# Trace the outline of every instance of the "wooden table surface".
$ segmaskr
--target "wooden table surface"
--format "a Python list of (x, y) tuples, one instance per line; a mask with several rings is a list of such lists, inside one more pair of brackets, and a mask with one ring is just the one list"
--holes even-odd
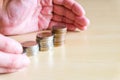
[[(43, 52), (39, 52), (39, 54), (35, 56), (30, 57), (31, 62), (27, 69), (17, 72), (10, 74), (0, 74), (0, 80), (120, 80), (120, 0), (76, 0), (85, 8), (86, 12), (86, 16), (90, 19), (91, 23), (87, 30), (86, 31), (78, 32), (68, 32), (67, 34), (66, 41), (65, 45), (64, 45), (60, 47), (54, 47), (52, 51)], [(20, 42), (28, 40), (34, 40), (36, 36), (36, 33), (29, 33), (31, 34), (27, 34), (16, 36), (11, 36), (11, 38), (13, 38)]]

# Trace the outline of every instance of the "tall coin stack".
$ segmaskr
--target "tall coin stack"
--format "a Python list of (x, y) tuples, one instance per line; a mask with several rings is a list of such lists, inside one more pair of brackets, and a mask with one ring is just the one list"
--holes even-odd
[(45, 31), (47, 32), (42, 32), (37, 34), (36, 40), (39, 45), (39, 50), (42, 51), (47, 51), (52, 49), (53, 47), (53, 36), (51, 32), (49, 32)]
[(53, 26), (52, 32), (54, 35), (54, 40), (53, 38), (54, 42), (54, 46), (60, 46), (64, 44), (67, 30), (67, 27), (64, 25), (56, 25), (58, 26)]

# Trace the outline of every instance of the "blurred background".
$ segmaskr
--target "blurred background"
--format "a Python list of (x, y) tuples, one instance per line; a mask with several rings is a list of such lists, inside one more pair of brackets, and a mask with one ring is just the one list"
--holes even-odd
[[(106, 32), (106, 33), (110, 30), (114, 30), (120, 32), (120, 29), (117, 28), (120, 27), (120, 0), (77, 0), (84, 8), (86, 11), (86, 16), (90, 19), (91, 23), (88, 30), (92, 30), (92, 31), (96, 30), (100, 30), (102, 32)], [(103, 29), (106, 28), (108, 29)], [(110, 29), (111, 28), (113, 29)]]

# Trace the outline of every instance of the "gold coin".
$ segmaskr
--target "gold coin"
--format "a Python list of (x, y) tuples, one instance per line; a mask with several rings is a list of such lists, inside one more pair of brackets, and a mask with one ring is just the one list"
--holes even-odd
[(65, 42), (54, 42), (54, 46), (56, 47), (64, 45)]
[(53, 37), (53, 36), (51, 32), (41, 32), (37, 34), (37, 38), (40, 39), (44, 39), (48, 38)]
[(54, 27), (53, 25), (52, 32), (53, 34), (60, 33), (66, 33), (67, 31), (67, 27), (64, 25), (55, 25)]

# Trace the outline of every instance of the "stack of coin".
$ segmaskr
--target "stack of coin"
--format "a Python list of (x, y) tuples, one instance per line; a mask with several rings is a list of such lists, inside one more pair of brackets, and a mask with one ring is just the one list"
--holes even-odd
[(22, 43), (21, 43), (23, 47), (23, 53), (26, 53), (27, 56), (32, 56), (38, 54), (39, 50), (39, 47), (36, 41), (26, 41)]
[(39, 50), (42, 51), (47, 51), (52, 49), (53, 47), (53, 36), (51, 32), (45, 31), (47, 32), (41, 32), (37, 34), (36, 40), (39, 45)]
[(54, 46), (60, 46), (64, 44), (67, 30), (67, 27), (64, 25), (55, 25), (57, 26), (53, 26), (52, 32), (54, 35)]

